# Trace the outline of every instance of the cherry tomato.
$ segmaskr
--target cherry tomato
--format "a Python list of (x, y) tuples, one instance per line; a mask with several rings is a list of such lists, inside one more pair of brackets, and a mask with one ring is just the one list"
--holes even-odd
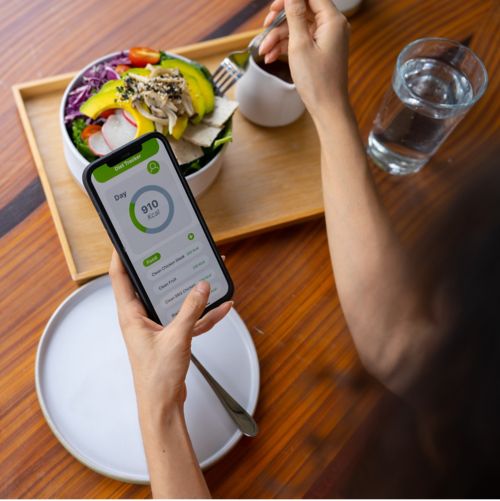
[(130, 69), (130, 66), (125, 64), (118, 64), (115, 69), (115, 71), (119, 74), (121, 74)]
[(135, 47), (130, 49), (129, 54), (129, 58), (133, 66), (142, 67), (146, 66), (148, 64), (157, 64), (160, 60), (160, 52), (150, 48), (144, 47)]
[(105, 111), (104, 111), (98, 116), (101, 118), (107, 119), (110, 115), (114, 114), (115, 110), (116, 109), (110, 109)]
[(88, 138), (92, 135), (101, 130), (101, 125), (92, 124), (91, 125), (87, 125), (81, 132), (81, 136), (84, 141), (88, 141)]

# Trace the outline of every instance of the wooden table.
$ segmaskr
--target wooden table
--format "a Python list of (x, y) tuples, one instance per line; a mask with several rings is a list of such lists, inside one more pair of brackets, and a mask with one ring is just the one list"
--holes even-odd
[[(112, 0), (108, 1), (37, 0), (0, 3), (0, 37), (2, 52), (0, 148), (0, 318), (0, 497), (149, 497), (149, 487), (124, 484), (98, 475), (80, 464), (62, 448), (45, 423), (35, 394), (33, 369), (36, 347), (44, 326), (57, 305), (76, 287), (70, 278), (9, 88), (14, 83), (75, 70), (104, 53), (130, 46), (174, 47), (260, 26), (268, 2), (242, 0), (201, 2)], [(252, 333), (260, 359), (262, 388), (256, 415), (262, 430), (257, 440), (243, 439), (228, 456), (208, 471), (205, 477), (215, 497), (274, 497), (333, 496), (357, 491), (343, 490), (379, 419), (386, 392), (362, 371), (342, 314), (332, 276), (323, 221), (318, 220), (223, 246), (222, 250), (236, 285), (236, 306)], [(429, 165), (418, 176), (399, 179), (373, 169), (381, 194), (403, 239), (414, 241), (433, 215), (468, 179), (467, 161), (494, 141), (499, 129), (498, 85), (498, 7), (494, 0), (440, 0), (367, 0), (363, 10), (352, 18), (350, 70), (352, 101), (365, 138), (383, 93), (388, 86), (397, 53), (406, 43), (423, 36), (443, 36), (467, 42), (486, 61), (491, 81), (486, 95), (464, 120)]]

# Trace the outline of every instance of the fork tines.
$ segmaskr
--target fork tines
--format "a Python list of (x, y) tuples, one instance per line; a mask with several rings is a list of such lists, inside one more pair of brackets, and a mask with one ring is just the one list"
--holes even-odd
[(239, 68), (229, 59), (225, 58), (221, 63), (213, 74), (212, 77), (218, 93), (222, 97), (228, 90), (233, 85), (240, 79), (244, 72)]

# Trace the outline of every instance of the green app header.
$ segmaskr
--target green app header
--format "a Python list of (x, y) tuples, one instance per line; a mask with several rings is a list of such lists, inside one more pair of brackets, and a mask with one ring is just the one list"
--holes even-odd
[(107, 164), (102, 164), (93, 171), (93, 176), (95, 180), (101, 183), (104, 183), (124, 172), (154, 155), (159, 151), (158, 139), (152, 138), (142, 144), (142, 150), (112, 167)]

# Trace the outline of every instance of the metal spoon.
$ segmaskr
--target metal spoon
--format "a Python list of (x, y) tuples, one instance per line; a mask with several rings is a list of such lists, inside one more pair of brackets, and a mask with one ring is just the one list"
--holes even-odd
[(193, 354), (191, 354), (191, 360), (206, 380), (234, 422), (244, 435), (250, 437), (255, 437), (259, 430), (258, 426), (254, 419), (213, 377)]
[(251, 55), (256, 60), (258, 56), (258, 50), (263, 40), (271, 30), (278, 26), (286, 20), (286, 14), (284, 8), (266, 29), (252, 40), (248, 46), (244, 50), (232, 52), (226, 56), (213, 73), (212, 78), (218, 95), (222, 96), (242, 77), (246, 70)]

